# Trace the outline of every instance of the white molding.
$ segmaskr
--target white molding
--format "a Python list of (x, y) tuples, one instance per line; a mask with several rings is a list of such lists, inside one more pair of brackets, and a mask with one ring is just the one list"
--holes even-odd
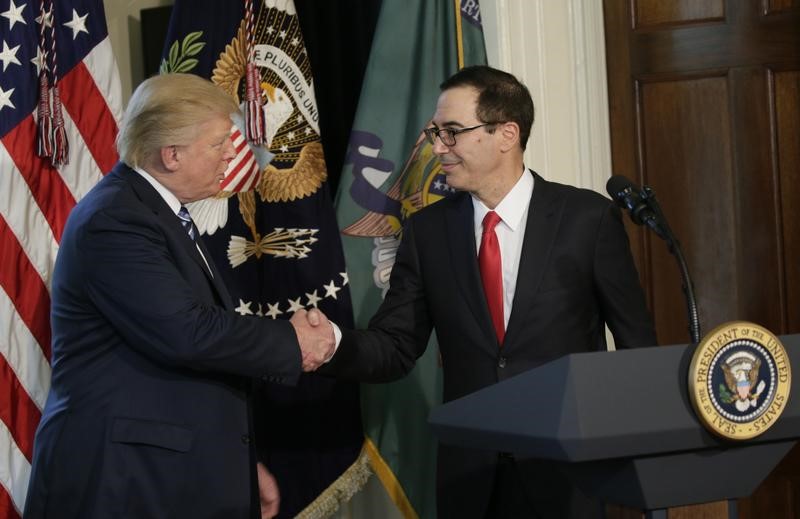
[(119, 70), (120, 82), (122, 89), (122, 104), (126, 107), (133, 90), (144, 78), (144, 68), (142, 52), (142, 39), (150, 36), (141, 34), (141, 9), (171, 5), (175, 0), (105, 0), (103, 4), (106, 17), (109, 38)]
[(604, 25), (602, 6), (599, 1), (570, 0), (573, 17), (571, 26), (573, 39), (575, 75), (575, 90), (578, 109), (577, 137), (579, 157), (579, 184), (605, 194), (605, 183), (612, 173), (610, 139)]
[[(548, 66), (547, 56), (550, 49), (549, 42), (548, 25), (545, 21), (544, 2), (537, 0), (526, 5), (531, 10), (529, 15), (533, 22), (529, 37), (534, 43), (532, 53), (521, 52), (520, 56), (529, 56), (523, 63), (522, 81), (529, 85), (534, 102), (536, 116), (526, 154), (526, 161), (531, 167), (555, 180), (568, 181), (559, 175), (559, 168), (551, 158), (551, 142), (555, 136), (554, 126), (556, 122), (553, 118), (558, 111), (559, 106), (551, 106), (550, 101), (552, 97), (549, 88), (558, 72), (556, 63), (560, 60), (555, 57)], [(527, 19), (523, 11), (517, 19), (522, 20)], [(519, 42), (521, 47), (525, 42)]]
[(603, 15), (601, 0), (481, 0), (485, 21), (485, 34), (489, 64), (513, 73), (529, 87), (536, 107), (536, 119), (525, 157), (526, 164), (541, 172), (549, 179), (594, 189), (603, 193), (605, 183), (611, 172), (610, 143)]
[[(525, 156), (526, 165), (540, 172), (548, 179), (591, 189), (605, 194), (605, 184), (611, 173), (611, 158), (603, 11), (601, 0), (481, 0), (482, 11), (489, 14), (492, 23), (485, 25), (485, 37), (490, 65), (512, 72), (530, 89), (536, 109), (535, 123)], [(606, 330), (609, 349), (615, 348), (612, 335)]]

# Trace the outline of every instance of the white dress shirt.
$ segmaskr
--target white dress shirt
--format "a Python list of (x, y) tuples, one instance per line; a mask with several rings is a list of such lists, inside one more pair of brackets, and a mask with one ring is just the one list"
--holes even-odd
[[(534, 183), (533, 176), (526, 167), (521, 177), (515, 185), (494, 210), (500, 216), (501, 220), (495, 228), (500, 246), (503, 275), (504, 303), (504, 325), (507, 327), (515, 292), (517, 276), (527, 219)], [(479, 200), (473, 196), (472, 199), (474, 211), (474, 229), (476, 240), (476, 256), (479, 250), (482, 234), (482, 221), (489, 209)], [(336, 323), (331, 322), (335, 338), (335, 347), (334, 354), (339, 345), (342, 336), (341, 331)]]
[[(534, 185), (534, 177), (526, 167), (519, 180), (500, 202), (494, 210), (501, 219), (495, 228), (499, 244), (502, 264), (504, 323), (507, 327), (512, 308), (522, 248), (531, 198)], [(483, 229), (482, 223), (485, 215), (491, 210), (473, 195), (472, 199), (474, 211), (474, 227), (476, 247), (476, 256), (479, 252)]]
[[(140, 168), (133, 168), (137, 173), (150, 183), (170, 208), (177, 218), (179, 218), (177, 215), (182, 205), (175, 195), (148, 173), (144, 170)], [(210, 275), (214, 277), (213, 272), (210, 267), (207, 260), (204, 255), (198, 244), (195, 241), (195, 245), (205, 264)], [(195, 226), (195, 233), (199, 232)]]

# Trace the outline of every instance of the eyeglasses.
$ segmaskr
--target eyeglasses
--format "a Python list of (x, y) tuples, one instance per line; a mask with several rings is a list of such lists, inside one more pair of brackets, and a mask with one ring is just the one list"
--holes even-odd
[(435, 137), (438, 136), (444, 145), (450, 147), (456, 145), (456, 135), (486, 126), (495, 124), (497, 123), (484, 123), (482, 124), (470, 127), (457, 129), (451, 128), (439, 128), (435, 126), (423, 129), (423, 131), (430, 144), (435, 144)]

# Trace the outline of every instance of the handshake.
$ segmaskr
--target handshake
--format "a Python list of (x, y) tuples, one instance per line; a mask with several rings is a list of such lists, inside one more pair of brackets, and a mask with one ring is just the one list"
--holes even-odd
[(323, 364), (331, 359), (335, 352), (335, 338), (332, 324), (322, 312), (317, 309), (311, 309), (310, 311), (300, 310), (295, 313), (290, 320), (295, 330), (302, 355), (302, 369), (307, 372), (315, 370)]

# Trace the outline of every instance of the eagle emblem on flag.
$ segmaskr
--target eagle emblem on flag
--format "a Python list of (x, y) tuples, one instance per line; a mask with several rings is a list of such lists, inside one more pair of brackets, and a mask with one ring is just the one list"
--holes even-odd
[[(252, 69), (257, 76), (255, 97), (265, 133), (262, 143), (247, 142), (246, 121), (240, 118), (233, 121), (232, 138), (237, 154), (226, 172), (221, 191), (217, 196), (189, 204), (188, 208), (201, 234), (212, 234), (225, 226), (228, 220), (228, 198), (237, 195), (239, 211), (250, 233), (249, 237), (232, 235), (228, 244), (228, 261), (232, 267), (240, 266), (252, 257), (259, 258), (265, 253), (281, 258), (304, 259), (317, 239), (318, 228), (275, 228), (263, 233), (256, 224), (256, 195), (263, 202), (290, 202), (314, 195), (328, 178), (323, 150), (319, 135), (318, 113), (308, 61), (296, 59), (305, 52), (296, 12), (292, 3), (265, 2), (264, 8), (248, 33), (247, 19), (242, 20), (235, 35), (220, 54), (212, 71), (211, 80), (225, 90), (245, 109), (248, 65), (253, 65)], [(182, 42), (175, 41), (162, 65), (162, 71), (189, 72), (198, 61), (191, 56), (200, 52), (205, 44), (200, 40), (202, 31), (188, 34)]]

